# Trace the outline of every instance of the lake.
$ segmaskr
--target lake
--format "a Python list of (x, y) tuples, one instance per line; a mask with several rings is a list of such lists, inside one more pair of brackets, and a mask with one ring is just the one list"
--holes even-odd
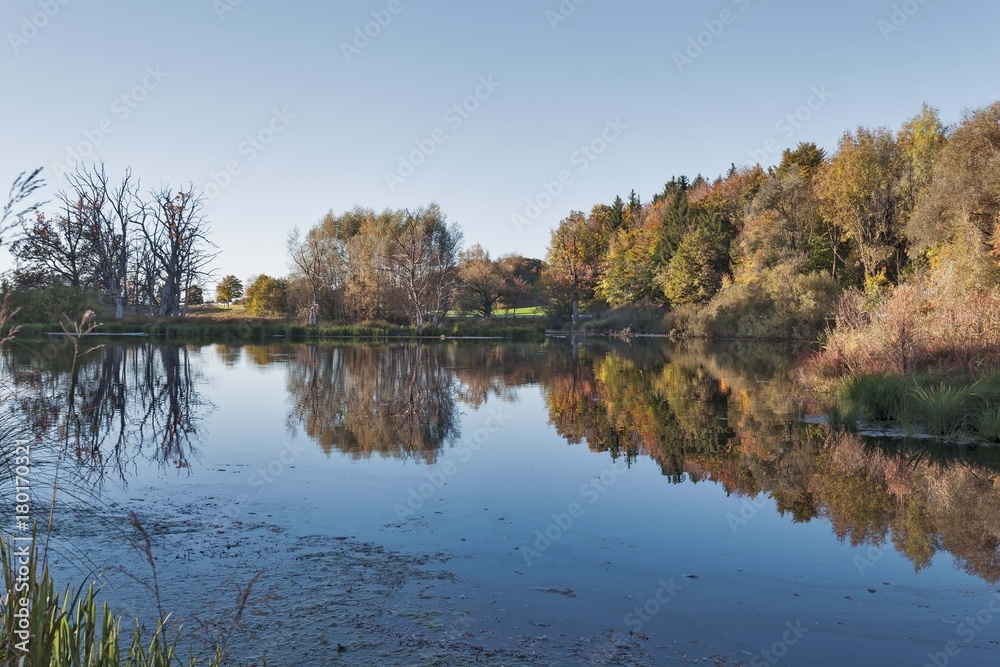
[[(830, 430), (796, 388), (795, 367), (808, 349), (756, 344), (708, 345), (561, 339), (533, 345), (482, 341), (364, 344), (161, 345), (149, 342), (106, 342), (72, 366), (72, 349), (63, 342), (9, 344), (2, 353), (6, 376), (17, 378), (4, 405), (35, 438), (35, 513), (48, 518), (43, 482), (60, 479), (51, 549), (57, 585), (104, 582), (103, 596), (122, 613), (155, 620), (158, 601), (203, 642), (230, 636), (233, 656), (247, 661), (266, 652), (271, 665), (945, 665), (996, 665), (1000, 656), (1000, 455), (997, 449), (881, 439)], [(156, 569), (155, 585), (138, 530), (128, 524), (134, 511), (147, 531)], [(254, 582), (238, 627), (228, 635), (240, 590)]]

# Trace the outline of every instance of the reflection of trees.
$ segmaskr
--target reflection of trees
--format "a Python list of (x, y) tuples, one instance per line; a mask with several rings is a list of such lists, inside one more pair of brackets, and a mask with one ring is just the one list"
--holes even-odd
[(456, 384), (454, 374), (447, 368), (451, 349), (447, 346), (414, 344), (375, 347), (363, 346), (331, 347), (312, 345), (298, 347), (288, 369), (288, 387), (292, 402), (292, 424), (300, 427), (328, 453), (335, 449), (359, 458), (370, 457), (374, 452), (386, 457), (415, 457), (433, 463), (440, 448), (458, 434), (458, 415), (455, 396)]
[(1000, 581), (1000, 451), (986, 449), (968, 453), (931, 444), (922, 446), (880, 443), (791, 419), (802, 408), (793, 376), (795, 353), (761, 346), (695, 347), (678, 348), (660, 344), (629, 345), (588, 344), (572, 355), (568, 346), (551, 357), (560, 361), (539, 373), (553, 426), (571, 443), (586, 442), (592, 450), (632, 457), (645, 454), (657, 461), (672, 481), (713, 479), (730, 493), (752, 496), (765, 492), (796, 522), (825, 517), (839, 539), (858, 545), (883, 545), (888, 539), (920, 569), (927, 566), (937, 551), (949, 551), (964, 570), (992, 582)]
[[(209, 406), (197, 390), (198, 373), (192, 368), (190, 350), (186, 347), (147, 345), (104, 345), (86, 352), (74, 364), (72, 345), (14, 346), (5, 351), (5, 364), (22, 382), (17, 395), (16, 410), (37, 440), (64, 442), (85, 469), (101, 479), (111, 471), (123, 480), (130, 465), (153, 445), (149, 457), (161, 464), (183, 469), (188, 467), (202, 411)], [(18, 371), (39, 363), (39, 352), (47, 357), (44, 370)], [(81, 350), (89, 349), (82, 343)]]

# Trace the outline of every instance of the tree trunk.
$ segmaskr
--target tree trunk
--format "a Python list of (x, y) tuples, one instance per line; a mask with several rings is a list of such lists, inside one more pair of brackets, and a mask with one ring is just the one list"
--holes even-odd
[(579, 323), (579, 295), (576, 293), (574, 293), (572, 299), (572, 319), (573, 327), (576, 328)]

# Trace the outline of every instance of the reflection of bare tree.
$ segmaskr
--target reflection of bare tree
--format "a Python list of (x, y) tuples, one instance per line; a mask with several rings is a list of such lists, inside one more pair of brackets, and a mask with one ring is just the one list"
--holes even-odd
[(405, 458), (412, 456), (433, 463), (441, 447), (459, 434), (454, 375), (447, 367), (448, 348), (444, 346), (415, 344), (378, 347), (329, 347), (312, 345), (300, 347), (288, 370), (288, 386), (293, 405), (290, 425), (300, 427), (328, 453), (336, 449), (360, 459), (378, 453), (383, 456)]
[[(37, 439), (66, 442), (82, 468), (99, 480), (112, 473), (124, 481), (131, 465), (154, 445), (147, 456), (161, 465), (170, 465), (178, 469), (188, 468), (202, 411), (210, 406), (197, 389), (198, 373), (192, 366), (190, 349), (184, 347), (147, 345), (104, 345), (90, 351), (72, 364), (72, 347), (22, 345), (5, 350), (5, 365), (11, 370), (27, 368), (39, 361), (39, 352), (47, 353), (46, 369), (21, 373), (23, 390), (18, 392), (17, 411)], [(61, 437), (57, 437), (57, 428), (64, 429)]]

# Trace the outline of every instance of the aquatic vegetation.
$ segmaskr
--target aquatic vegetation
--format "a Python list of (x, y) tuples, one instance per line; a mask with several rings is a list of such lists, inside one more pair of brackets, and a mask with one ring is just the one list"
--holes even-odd
[(931, 435), (954, 436), (966, 432), (973, 399), (972, 390), (967, 387), (954, 387), (943, 383), (930, 387), (916, 387), (910, 394), (914, 400), (914, 406), (918, 419)]

